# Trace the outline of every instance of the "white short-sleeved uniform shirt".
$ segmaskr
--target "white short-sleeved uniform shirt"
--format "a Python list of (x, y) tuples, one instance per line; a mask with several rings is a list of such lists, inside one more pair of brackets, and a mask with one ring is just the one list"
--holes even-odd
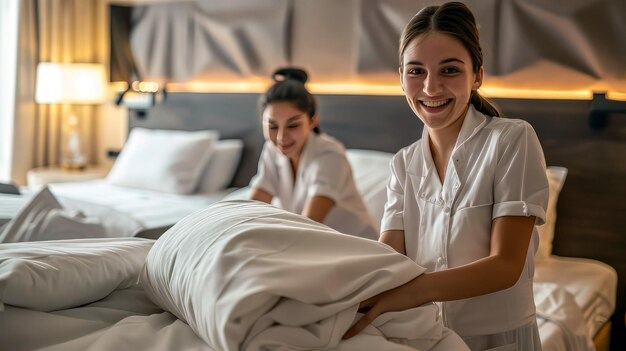
[[(492, 220), (501, 216), (535, 216), (537, 225), (544, 224), (548, 195), (548, 183), (543, 152), (533, 128), (526, 121), (486, 116), (470, 106), (449, 162), (443, 184), (440, 180), (430, 152), (428, 132), (425, 128), (421, 139), (396, 153), (391, 164), (391, 174), (387, 189), (388, 197), (380, 231), (404, 230), (406, 255), (429, 271), (437, 271), (467, 264), (489, 255)], [(495, 334), (515, 329), (533, 322), (536, 317), (533, 296), (534, 255), (538, 244), (538, 233), (535, 227), (527, 255), (524, 269), (517, 283), (509, 289), (477, 297), (441, 303), (442, 313), (446, 325), (462, 336)]]
[(316, 196), (324, 196), (332, 199), (336, 203), (325, 219), (323, 223), (340, 232), (370, 239), (377, 240), (379, 235), (363, 202), (361, 195), (355, 185), (350, 165), (347, 159), (344, 146), (337, 140), (325, 134), (319, 134), (311, 133), (303, 149), (294, 183), (290, 162), (271, 142), (266, 142), (262, 151), (258, 166), (258, 171), (251, 183), (251, 187), (262, 189), (273, 196), (273, 204), (288, 211), (301, 214), (308, 198)]

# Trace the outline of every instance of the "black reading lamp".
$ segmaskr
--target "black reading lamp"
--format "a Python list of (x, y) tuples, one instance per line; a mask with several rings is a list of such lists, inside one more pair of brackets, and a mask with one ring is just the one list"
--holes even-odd
[(596, 130), (605, 129), (609, 122), (609, 116), (612, 114), (626, 114), (626, 101), (607, 100), (605, 93), (594, 93), (590, 109), (589, 124), (592, 129)]
[(115, 99), (115, 104), (119, 106), (120, 105), (126, 106), (128, 109), (135, 110), (139, 112), (144, 112), (141, 116), (145, 116), (145, 110), (146, 110), (158, 103), (164, 101), (167, 95), (164, 84), (162, 87), (157, 82), (135, 81), (128, 84), (127, 89), (117, 95)]

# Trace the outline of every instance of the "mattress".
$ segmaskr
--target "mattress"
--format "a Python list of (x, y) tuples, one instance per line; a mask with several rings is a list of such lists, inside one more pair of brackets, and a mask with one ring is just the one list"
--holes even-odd
[[(566, 315), (564, 311), (568, 311), (567, 319), (559, 320), (558, 316), (552, 321), (547, 311), (542, 311), (542, 306), (538, 304), (537, 309), (539, 329), (544, 351), (572, 349), (570, 344), (568, 347), (568, 334), (573, 334), (577, 322), (590, 340), (610, 318), (614, 311), (616, 302), (617, 274), (613, 268), (601, 262), (589, 259), (553, 256), (547, 260), (536, 265), (535, 278), (535, 297), (537, 302), (539, 294), (551, 294), (550, 298), (553, 304), (563, 304), (559, 306), (554, 306), (554, 310)], [(557, 295), (559, 293), (571, 302), (568, 306)], [(583, 319), (578, 321), (573, 319)]]

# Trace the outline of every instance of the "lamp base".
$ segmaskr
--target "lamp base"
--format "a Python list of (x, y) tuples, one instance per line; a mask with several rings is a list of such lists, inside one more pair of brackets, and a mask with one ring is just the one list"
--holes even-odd
[(82, 140), (80, 135), (76, 129), (72, 129), (65, 137), (65, 143), (62, 157), (61, 162), (61, 167), (65, 170), (85, 170), (87, 162), (87, 158), (83, 150)]
[(62, 169), (68, 171), (83, 171), (86, 169), (86, 165), (82, 164), (65, 164), (65, 163), (61, 165), (61, 167)]

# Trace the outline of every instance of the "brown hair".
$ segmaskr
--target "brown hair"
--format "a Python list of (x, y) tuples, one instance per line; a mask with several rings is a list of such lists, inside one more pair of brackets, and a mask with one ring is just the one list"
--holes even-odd
[[(479, 39), (479, 33), (474, 16), (467, 6), (460, 2), (449, 2), (439, 6), (429, 6), (422, 9), (411, 19), (402, 32), (400, 40), (399, 53), (400, 67), (403, 68), (403, 55), (410, 42), (421, 35), (434, 31), (449, 35), (459, 40), (469, 53), (472, 60), (472, 69), (474, 73), (478, 73), (483, 64), (483, 57)], [(483, 97), (476, 91), (472, 90), (470, 97), (470, 101), (475, 108), (486, 115), (499, 117), (503, 115), (494, 104), (487, 99)]]
[[(308, 79), (308, 74), (303, 69), (292, 67), (285, 67), (277, 70), (273, 73), (272, 77), (275, 83), (259, 98), (259, 110), (261, 114), (269, 104), (276, 102), (289, 102), (294, 104), (297, 109), (305, 112), (311, 120), (316, 113), (316, 101), (313, 95), (306, 89), (305, 84)], [(313, 130), (316, 134), (320, 134), (320, 130), (317, 125)]]

